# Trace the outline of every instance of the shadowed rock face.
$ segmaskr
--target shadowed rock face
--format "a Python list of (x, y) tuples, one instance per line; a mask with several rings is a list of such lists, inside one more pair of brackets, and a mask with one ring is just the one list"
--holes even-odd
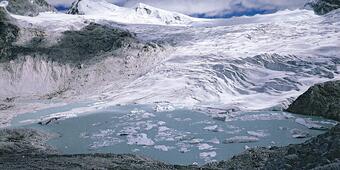
[(7, 9), (8, 11), (14, 14), (20, 15), (31, 16), (37, 16), (40, 12), (55, 11), (56, 11), (55, 9), (44, 0), (8, 0), (9, 4), (8, 3)]
[(82, 13), (80, 13), (78, 9), (78, 4), (82, 1), (80, 0), (76, 0), (78, 1), (74, 1), (71, 6), (71, 7), (67, 13), (69, 14), (78, 15), (82, 15)]
[(57, 153), (54, 149), (46, 144), (47, 140), (53, 137), (52, 135), (34, 130), (28, 129), (1, 129), (0, 132), (0, 157), (13, 154), (21, 154), (25, 155), (34, 154), (50, 154)]
[(305, 5), (312, 7), (314, 10), (316, 14), (322, 15), (330, 12), (336, 9), (340, 8), (340, 0), (313, 0)]
[(44, 37), (34, 37), (29, 43), (22, 45), (17, 45), (13, 43), (18, 35), (19, 28), (12, 24), (10, 25), (3, 22), (4, 26), (0, 28), (5, 30), (0, 33), (1, 39), (7, 43), (4, 44), (5, 50), (1, 53), (0, 60), (1, 62), (5, 62), (19, 58), (21, 56), (29, 55), (30, 56), (43, 56), (50, 60), (62, 63), (71, 63), (78, 64), (89, 60), (99, 55), (114, 51), (121, 48), (131, 46), (137, 41), (130, 32), (101, 25), (92, 23), (78, 31), (68, 31), (64, 32), (58, 43), (52, 46), (47, 46)]
[(0, 61), (8, 55), (11, 55), (11, 50), (10, 50), (13, 43), (16, 41), (19, 34), (20, 29), (14, 24), (13, 25), (13, 20), (8, 14), (8, 13), (4, 7), (0, 7)]
[(287, 110), (289, 112), (300, 114), (309, 115), (322, 116), (326, 118), (334, 119), (340, 122), (340, 81), (331, 81), (333, 82), (328, 82), (320, 84), (315, 85), (310, 88), (304, 94), (297, 98), (297, 100), (291, 104)]

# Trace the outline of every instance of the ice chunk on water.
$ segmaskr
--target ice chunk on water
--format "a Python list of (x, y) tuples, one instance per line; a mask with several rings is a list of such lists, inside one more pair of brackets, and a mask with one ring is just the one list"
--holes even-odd
[(189, 118), (174, 118), (174, 120), (181, 122), (191, 121), (193, 119)]
[(96, 133), (92, 134), (91, 139), (97, 139), (106, 138), (112, 136), (115, 132), (115, 130), (111, 129), (108, 129), (104, 130), (100, 130), (99, 133)]
[(174, 147), (163, 145), (158, 145), (154, 146), (154, 148), (160, 150), (165, 151), (169, 151), (170, 149), (174, 149)]
[(90, 145), (91, 150), (92, 149), (96, 149), (99, 148), (112, 146), (118, 144), (122, 142), (123, 142), (125, 141), (117, 138), (108, 138), (110, 139), (105, 139), (93, 142), (94, 143)]
[(269, 120), (283, 120), (288, 119), (290, 118), (290, 114), (284, 113), (277, 113), (273, 112), (275, 113), (269, 113), (253, 114), (249, 114), (233, 117), (226, 120), (227, 121), (236, 121), (238, 120), (243, 121), (247, 121), (264, 120), (262, 121)]
[(213, 146), (210, 145), (206, 143), (201, 143), (197, 145), (198, 149), (201, 150), (213, 150), (214, 149)]
[(204, 141), (204, 139), (200, 139), (196, 138), (191, 140), (188, 142), (191, 144), (198, 144)]
[(302, 118), (299, 118), (295, 119), (295, 122), (308, 128), (311, 129), (323, 130), (326, 129), (326, 128), (320, 125), (314, 123), (308, 120)]
[(138, 133), (137, 129), (138, 130), (141, 128), (137, 127), (125, 127), (118, 133), (116, 134), (119, 136), (125, 136)]
[(219, 139), (215, 138), (212, 139), (205, 142), (215, 144), (220, 144), (220, 143)]
[(200, 158), (205, 160), (207, 163), (207, 161), (211, 161), (212, 158), (216, 157), (217, 153), (214, 151), (210, 151), (212, 152), (203, 152), (199, 154)]
[(256, 131), (247, 131), (248, 134), (252, 136), (258, 137), (259, 138), (268, 136), (269, 134), (263, 131), (263, 130), (260, 130)]
[(203, 129), (206, 130), (214, 132), (220, 132), (225, 131), (223, 129), (218, 127), (218, 125), (214, 125), (212, 126), (208, 126)]
[(171, 129), (165, 126), (161, 126), (158, 128), (158, 132), (162, 132), (169, 131)]
[(154, 107), (154, 111), (159, 112), (170, 112), (175, 110), (175, 109), (171, 104), (167, 103), (159, 103)]
[(256, 142), (260, 140), (256, 137), (252, 136), (234, 136), (236, 137), (232, 137), (227, 139), (222, 142), (226, 144), (235, 143), (247, 143)]
[(251, 149), (249, 148), (252, 148), (247, 145), (245, 145), (244, 148), (246, 150)]
[(292, 137), (297, 138), (305, 138), (309, 137), (309, 133), (298, 129), (293, 129), (290, 131), (292, 135)]
[(142, 133), (140, 134), (136, 134), (128, 135), (127, 138), (128, 141), (127, 144), (132, 145), (138, 145), (147, 146), (151, 146), (155, 144), (153, 140), (148, 138), (147, 135), (147, 134)]
[(179, 152), (184, 153), (191, 151), (186, 147), (181, 147), (179, 150)]
[(158, 123), (157, 124), (161, 126), (165, 125), (167, 123), (163, 121), (158, 121)]
[(144, 129), (148, 131), (149, 130), (153, 129), (153, 128), (157, 127), (157, 125), (149, 122), (146, 122), (145, 124), (145, 128)]

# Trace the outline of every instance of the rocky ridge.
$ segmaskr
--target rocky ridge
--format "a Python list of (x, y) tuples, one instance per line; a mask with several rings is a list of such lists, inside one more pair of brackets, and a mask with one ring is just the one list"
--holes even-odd
[(32, 16), (36, 16), (41, 12), (54, 12), (57, 10), (49, 4), (44, 0), (8, 0), (9, 4), (8, 4), (7, 8), (9, 12), (17, 15)]
[(289, 112), (306, 115), (321, 116), (339, 121), (340, 121), (340, 81), (331, 81), (326, 83), (317, 84), (308, 89), (305, 93), (300, 96), (291, 104), (287, 110)]

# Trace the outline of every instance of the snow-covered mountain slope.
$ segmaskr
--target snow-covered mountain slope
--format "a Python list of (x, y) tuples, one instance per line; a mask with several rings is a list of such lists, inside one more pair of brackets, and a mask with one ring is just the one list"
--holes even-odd
[[(142, 26), (136, 26), (129, 29), (141, 36), (154, 40), (173, 42), (175, 50), (166, 62), (151, 71), (146, 75), (138, 79), (123, 89), (109, 91), (104, 94), (102, 98), (107, 98), (107, 104), (132, 102), (143, 103), (151, 103), (163, 101), (185, 106), (217, 106), (225, 108), (231, 107), (243, 110), (252, 110), (284, 107), (295, 97), (302, 93), (311, 85), (315, 83), (333, 79), (339, 79), (340, 39), (339, 21), (331, 18), (339, 18), (339, 14), (324, 17), (315, 15), (312, 11), (305, 10), (283, 11), (275, 14), (250, 17), (237, 18), (223, 21), (224, 26), (214, 27), (193, 27), (188, 29), (153, 26), (148, 27)], [(153, 30), (162, 30), (157, 33)]]
[(90, 15), (98, 17), (104, 19), (108, 19), (123, 23), (144, 24), (174, 25), (188, 25), (198, 19), (193, 18), (179, 13), (173, 12), (168, 11), (160, 9), (141, 3), (137, 4), (134, 8), (126, 8), (117, 6), (104, 0), (78, 0), (73, 3), (71, 8), (68, 13), (71, 14)]

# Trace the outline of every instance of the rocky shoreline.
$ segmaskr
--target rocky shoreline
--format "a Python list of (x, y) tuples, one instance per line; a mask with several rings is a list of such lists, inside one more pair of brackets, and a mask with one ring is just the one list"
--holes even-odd
[(141, 156), (128, 154), (90, 154), (68, 155), (61, 155), (51, 147), (44, 143), (52, 136), (32, 129), (11, 129), (13, 130), (4, 129), (0, 130), (0, 169), (92, 169), (179, 169), (212, 169), (216, 170), (225, 169), (340, 169), (340, 124), (325, 133), (300, 144), (294, 144), (284, 147), (258, 148), (250, 149), (239, 155), (235, 156), (229, 160), (211, 163), (205, 165), (201, 167), (195, 166), (172, 165), (168, 164)]

